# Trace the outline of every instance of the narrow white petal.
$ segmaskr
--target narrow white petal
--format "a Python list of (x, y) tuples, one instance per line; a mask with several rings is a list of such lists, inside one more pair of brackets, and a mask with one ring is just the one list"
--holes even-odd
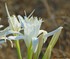
[(16, 27), (17, 25), (17, 28), (20, 28), (20, 24), (16, 16), (14, 14), (13, 17), (13, 23), (15, 24), (12, 24)]
[(0, 40), (0, 44), (5, 43), (5, 40), (1, 39)]
[(46, 34), (45, 36), (48, 37), (53, 35), (57, 32), (63, 28), (64, 27), (60, 27), (55, 30)]
[(10, 36), (9, 35), (8, 40), (17, 40), (24, 39), (24, 37), (22, 36)]
[(60, 27), (55, 30), (51, 32), (47, 33), (45, 33), (44, 38), (45, 38), (44, 43), (45, 43), (48, 37), (53, 35), (62, 29), (64, 27)]
[(39, 43), (38, 38), (32, 38), (32, 45), (34, 53), (37, 51), (38, 45), (38, 41)]
[(45, 43), (47, 39), (48, 38), (44, 36), (47, 34), (47, 31), (43, 30), (40, 30), (38, 35), (44, 34), (43, 35), (44, 43)]
[(24, 22), (25, 24), (23, 17), (19, 15), (18, 14), (18, 18), (20, 22), (22, 28), (23, 26), (24, 28)]
[(5, 35), (6, 32), (9, 31), (9, 27), (5, 28), (5, 29), (0, 31), (0, 37), (3, 37), (1, 36)]
[(0, 28), (4, 27), (2, 26), (4, 25), (0, 25)]

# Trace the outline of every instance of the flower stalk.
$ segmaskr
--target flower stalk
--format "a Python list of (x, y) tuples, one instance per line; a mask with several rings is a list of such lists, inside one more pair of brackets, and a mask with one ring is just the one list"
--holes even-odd
[(27, 59), (32, 59), (33, 52), (32, 48), (32, 44), (30, 44), (30, 45), (27, 49)]
[(19, 40), (15, 40), (16, 47), (18, 55), (18, 59), (22, 59), (20, 47), (19, 42)]

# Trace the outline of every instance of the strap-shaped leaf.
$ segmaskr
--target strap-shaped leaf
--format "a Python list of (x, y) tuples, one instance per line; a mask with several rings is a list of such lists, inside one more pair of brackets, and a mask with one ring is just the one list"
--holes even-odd
[[(59, 29), (53, 36), (48, 46), (48, 48), (47, 48), (45, 53), (42, 59), (50, 59), (51, 53), (52, 50), (56, 43), (58, 39), (60, 34), (63, 27), (59, 27)], [(48, 56), (47, 57), (47, 55), (48, 55)]]
[(46, 49), (47, 54), (46, 52), (45, 55), (44, 54), (43, 59), (50, 59), (51, 57), (51, 53), (52, 49), (51, 46), (48, 46), (47, 51)]
[(49, 44), (50, 46), (51, 44), (52, 49), (54, 47), (58, 39), (60, 34), (63, 27), (59, 27), (58, 31), (54, 34)]

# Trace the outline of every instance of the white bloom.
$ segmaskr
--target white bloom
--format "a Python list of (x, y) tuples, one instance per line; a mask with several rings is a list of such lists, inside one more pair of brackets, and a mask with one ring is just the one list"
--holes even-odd
[[(18, 20), (16, 16), (15, 15), (11, 16), (10, 16), (6, 3), (5, 6), (8, 17), (9, 26), (8, 27), (10, 32), (6, 32), (8, 35), (9, 33), (14, 34), (16, 32), (18, 36), (19, 34), (20, 29), (21, 31), (21, 25)], [(7, 37), (7, 38), (12, 44), (12, 41), (8, 39), (10, 38)], [(13, 44), (12, 45), (13, 47)]]
[[(37, 47), (38, 43), (38, 38), (37, 37), (42, 23), (42, 19), (37, 20), (39, 19), (36, 17), (29, 17), (31, 18), (26, 17), (23, 19), (20, 15), (18, 16), (20, 23), (21, 21), (21, 24), (24, 30), (24, 40), (26, 44), (27, 48), (28, 46), (29, 48), (31, 41), (33, 46), (34, 45), (33, 47), (33, 50), (35, 50), (34, 46), (35, 47)], [(35, 43), (34, 42), (36, 43), (37, 41), (37, 44), (33, 44)]]
[[(24, 30), (24, 36), (23, 34), (24, 40), (25, 41), (27, 48), (29, 46), (32, 41), (32, 43), (34, 52), (36, 52), (38, 44), (38, 36), (42, 33), (43, 34), (43, 38), (44, 42), (45, 43), (48, 37), (55, 34), (57, 32), (63, 28), (64, 27), (59, 27), (59, 28), (51, 32), (47, 33), (48, 32), (44, 30), (40, 30), (41, 25), (42, 23), (42, 19), (37, 20), (39, 19), (36, 17), (29, 17), (31, 18), (25, 17), (23, 20), (23, 16), (22, 18), (19, 14), (18, 17), (18, 18)], [(35, 48), (36, 48), (36, 49), (35, 50)]]
[(8, 16), (8, 20), (10, 29), (16, 31), (20, 31), (21, 30), (21, 26), (17, 19), (15, 15), (11, 16), (10, 15), (6, 4), (5, 3), (6, 11)]
[[(28, 17), (26, 16), (23, 18), (22, 16), (18, 15), (18, 20), (17, 19), (15, 15), (12, 16), (10, 16), (9, 12), (8, 12), (8, 9), (7, 6), (5, 5), (6, 6), (7, 15), (8, 15), (8, 21), (9, 21), (9, 29), (13, 31), (16, 31), (18, 35), (17, 36), (9, 36), (9, 37), (7, 37), (8, 40), (19, 40), (19, 39), (24, 39), (25, 43), (26, 44), (27, 48), (30, 46), (31, 43), (32, 43), (32, 47), (34, 52), (36, 52), (38, 46), (38, 40), (39, 38), (38, 38), (39, 35), (41, 35), (41, 32), (43, 35), (42, 37), (43, 37), (44, 44), (49, 36), (54, 35), (57, 32), (62, 29), (62, 27), (60, 27), (58, 29), (54, 30), (55, 31), (49, 32), (48, 34), (46, 31), (43, 30), (40, 30), (40, 28), (43, 21), (42, 21), (42, 19), (39, 19), (37, 17), (34, 17), (32, 16), (32, 17), (30, 17), (31, 15)], [(24, 33), (21, 33), (20, 31), (22, 29), (24, 31)], [(15, 33), (15, 32), (12, 32), (12, 33)], [(18, 20), (20, 20), (18, 21)], [(20, 33), (19, 33), (20, 32)]]
[(20, 39), (24, 39), (25, 42), (27, 47), (29, 47), (30, 43), (32, 42), (33, 51), (36, 52), (38, 45), (38, 36), (42, 34), (44, 35), (42, 36), (44, 41), (44, 43), (45, 43), (48, 37), (53, 35), (59, 31), (62, 30), (63, 27), (60, 27), (53, 31), (48, 33), (48, 32), (44, 30), (40, 30), (41, 25), (42, 23), (42, 19), (38, 20), (37, 17), (32, 17), (30, 18), (26, 17), (23, 19), (19, 14), (18, 18), (21, 24), (24, 31), (25, 32), (20, 34), (22, 35), (18, 36), (12, 36), (8, 38), (14, 40), (15, 39), (19, 40)]
[(6, 39), (10, 41), (11, 43), (11, 45), (13, 45), (11, 40), (8, 39), (10, 38), (6, 37), (10, 34), (20, 34), (21, 35), (19, 32), (8, 29), (10, 28), (9, 27), (5, 28), (5, 29), (0, 31), (0, 44), (6, 42)]

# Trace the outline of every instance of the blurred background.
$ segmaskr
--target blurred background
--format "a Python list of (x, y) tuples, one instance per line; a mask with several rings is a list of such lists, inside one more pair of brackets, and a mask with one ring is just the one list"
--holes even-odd
[[(52, 52), (52, 56), (51, 59), (70, 59), (70, 0), (0, 0), (0, 15), (1, 21), (0, 19), (0, 24), (3, 24), (4, 26), (4, 28), (3, 29), (8, 26), (8, 21), (6, 20), (8, 20), (5, 8), (5, 3), (7, 3), (9, 11), (11, 15), (15, 14), (17, 17), (17, 15), (21, 15), (24, 16), (25, 14), (24, 15), (24, 10), (25, 10), (27, 15), (29, 15), (35, 8), (35, 13), (34, 11), (33, 16), (41, 17), (42, 18), (44, 22), (43, 21), (41, 29), (43, 29), (49, 32), (59, 27), (59, 26), (63, 26), (63, 29), (59, 39), (57, 43)], [(11, 48), (10, 43), (11, 42), (7, 42), (7, 43), (2, 45), (2, 48), (0, 48), (0, 59), (16, 59), (18, 58), (15, 46), (14, 44), (14, 48)], [(22, 55), (23, 57), (23, 59), (25, 59), (26, 51), (25, 53), (26, 49), (25, 44), (24, 45), (23, 41), (20, 41)], [(40, 55), (40, 59), (41, 59), (41, 58), (43, 55), (45, 51), (45, 49), (46, 49), (51, 37), (50, 36), (44, 45), (42, 49), (42, 51)]]

